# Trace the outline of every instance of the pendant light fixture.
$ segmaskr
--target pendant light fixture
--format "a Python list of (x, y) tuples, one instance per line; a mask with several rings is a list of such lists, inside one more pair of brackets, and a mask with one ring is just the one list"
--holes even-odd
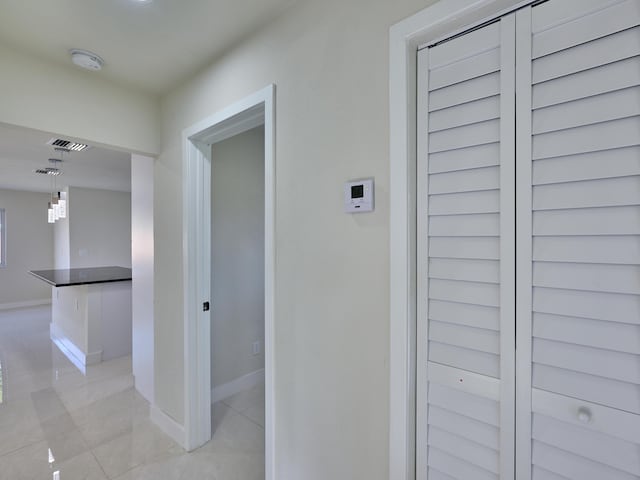
[(66, 192), (61, 192), (57, 190), (57, 176), (62, 173), (61, 166), (63, 162), (63, 153), (69, 150), (57, 147), (55, 150), (60, 153), (60, 158), (49, 158), (49, 164), (52, 165), (44, 169), (39, 169), (35, 172), (46, 174), (51, 177), (51, 197), (48, 203), (47, 214), (48, 223), (54, 223), (61, 218), (66, 218), (67, 214), (67, 196)]

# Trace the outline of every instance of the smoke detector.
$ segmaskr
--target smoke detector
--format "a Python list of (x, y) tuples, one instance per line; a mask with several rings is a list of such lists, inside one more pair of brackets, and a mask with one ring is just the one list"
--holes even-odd
[(69, 52), (71, 55), (72, 60), (74, 64), (82, 68), (93, 71), (97, 71), (101, 70), (104, 63), (103, 59), (98, 55), (86, 50), (76, 49), (71, 49)]

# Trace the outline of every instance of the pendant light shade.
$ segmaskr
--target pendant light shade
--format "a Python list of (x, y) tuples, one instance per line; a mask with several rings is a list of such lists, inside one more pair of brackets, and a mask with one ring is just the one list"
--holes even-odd
[(36, 173), (46, 173), (51, 179), (51, 200), (48, 202), (47, 217), (49, 223), (54, 223), (61, 218), (66, 218), (67, 214), (67, 192), (63, 191), (58, 191), (56, 179), (58, 175), (62, 173), (60, 167), (63, 162), (63, 153), (68, 151), (66, 148), (56, 147), (55, 150), (60, 153), (60, 158), (49, 158), (49, 163), (55, 165), (54, 167), (50, 167), (47, 169), (42, 169), (36, 170)]
[(49, 202), (48, 204), (48, 208), (47, 213), (48, 223), (55, 223), (54, 212), (52, 206), (53, 205)]
[(63, 191), (58, 193), (59, 218), (66, 218), (67, 214), (66, 201), (67, 193)]

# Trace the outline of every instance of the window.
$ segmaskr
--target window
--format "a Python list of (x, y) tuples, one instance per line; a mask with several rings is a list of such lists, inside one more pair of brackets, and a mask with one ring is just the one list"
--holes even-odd
[(6, 231), (5, 210), (0, 208), (0, 267), (6, 267)]

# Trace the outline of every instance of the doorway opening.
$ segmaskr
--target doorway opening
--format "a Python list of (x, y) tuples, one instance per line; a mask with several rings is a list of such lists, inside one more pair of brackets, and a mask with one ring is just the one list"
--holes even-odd
[(275, 85), (270, 85), (199, 122), (183, 132), (184, 157), (183, 168), (183, 201), (184, 307), (185, 394), (185, 418), (184, 445), (187, 450), (192, 450), (211, 440), (212, 371), (211, 312), (209, 308), (216, 309), (216, 304), (211, 304), (212, 248), (212, 145), (261, 126), (264, 130), (263, 179), (264, 193), (263, 237), (264, 253), (263, 262), (264, 280), (264, 353), (265, 465), (266, 479), (274, 479), (274, 398), (273, 377), (274, 270), (275, 260), (274, 235), (275, 180), (274, 144), (275, 140), (275, 117), (274, 113)]

